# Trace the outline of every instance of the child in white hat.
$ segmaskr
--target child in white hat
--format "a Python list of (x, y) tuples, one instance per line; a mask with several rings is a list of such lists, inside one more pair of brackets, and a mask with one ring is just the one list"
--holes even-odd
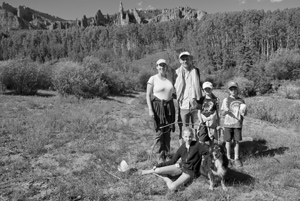
[[(213, 89), (213, 86), (211, 82), (207, 81), (203, 83), (202, 87), (205, 93), (204, 95), (205, 96), (200, 99), (200, 103), (201, 107), (200, 110), (201, 112), (200, 117), (200, 121), (201, 123), (199, 127), (198, 133), (200, 142), (205, 142), (209, 144), (213, 143), (214, 139), (218, 140), (219, 138), (218, 134), (217, 133), (217, 128), (219, 125), (219, 116), (218, 112), (219, 102), (218, 98), (212, 93)], [(206, 129), (202, 127), (205, 125)]]

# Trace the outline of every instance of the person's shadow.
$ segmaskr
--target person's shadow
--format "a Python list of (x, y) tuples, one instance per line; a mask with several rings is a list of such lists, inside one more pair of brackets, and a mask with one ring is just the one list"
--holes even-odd
[(290, 148), (286, 147), (281, 147), (269, 149), (266, 145), (266, 140), (262, 139), (257, 139), (259, 140), (248, 141), (244, 141), (240, 142), (240, 148), (242, 159), (250, 158), (255, 157), (273, 157), (276, 155), (281, 155)]
[(255, 178), (245, 173), (241, 172), (238, 171), (234, 169), (228, 168), (226, 173), (225, 180), (227, 186), (231, 186), (235, 184), (248, 185), (255, 182)]
[[(248, 158), (259, 157), (273, 157), (276, 155), (280, 155), (284, 154), (284, 152), (290, 148), (286, 147), (281, 147), (269, 149), (266, 145), (266, 140), (262, 139), (257, 139), (259, 140), (245, 141), (240, 142), (240, 146), (241, 158), (244, 160)], [(235, 184), (235, 183), (248, 185), (255, 182), (255, 178), (247, 174), (242, 172), (237, 169), (228, 168), (225, 178), (226, 183), (230, 185), (228, 186)], [(277, 159), (276, 160), (279, 162)]]

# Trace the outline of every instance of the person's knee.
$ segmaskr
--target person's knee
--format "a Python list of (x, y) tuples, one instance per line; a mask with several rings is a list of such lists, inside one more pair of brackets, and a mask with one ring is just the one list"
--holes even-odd
[(167, 184), (169, 189), (169, 190), (173, 191), (177, 189), (177, 185), (172, 182), (172, 183)]
[(164, 173), (161, 171), (161, 168), (157, 168), (153, 171), (158, 174)]

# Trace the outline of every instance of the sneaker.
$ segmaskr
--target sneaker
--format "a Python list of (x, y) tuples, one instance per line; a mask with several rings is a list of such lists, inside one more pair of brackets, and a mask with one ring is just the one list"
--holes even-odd
[(242, 167), (243, 166), (242, 162), (238, 159), (235, 159), (234, 163), (236, 167)]

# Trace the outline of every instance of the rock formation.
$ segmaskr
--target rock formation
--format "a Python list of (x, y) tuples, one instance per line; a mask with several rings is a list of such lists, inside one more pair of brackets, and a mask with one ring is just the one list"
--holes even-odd
[(106, 20), (103, 15), (101, 11), (99, 10), (98, 10), (95, 16), (95, 18), (96, 26), (105, 25), (106, 21)]
[(81, 27), (82, 27), (86, 28), (88, 25), (88, 21), (85, 15), (84, 15), (81, 21)]
[(19, 6), (17, 9), (7, 3), (3, 2), (0, 8), (0, 29), (8, 30), (13, 29), (65, 29), (74, 26), (80, 27), (84, 28), (90, 26), (104, 26), (112, 24), (121, 25), (126, 25), (132, 23), (144, 24), (145, 23), (157, 23), (171, 20), (176, 19), (193, 19), (200, 20), (206, 13), (206, 12), (191, 8), (187, 7), (182, 7), (171, 9), (138, 10), (134, 8), (135, 9), (124, 10), (122, 2), (120, 2), (119, 8), (119, 12), (115, 14), (111, 15), (103, 15), (101, 11), (102, 10), (98, 10), (94, 17), (87, 18), (85, 14), (81, 20), (65, 20), (61, 18), (37, 11), (25, 6)]
[(168, 9), (164, 9), (161, 14), (156, 16), (148, 21), (150, 22), (157, 23), (171, 20), (176, 19), (195, 19), (199, 20), (206, 14), (207, 14), (206, 12), (194, 9), (187, 7), (178, 7), (180, 8)]

